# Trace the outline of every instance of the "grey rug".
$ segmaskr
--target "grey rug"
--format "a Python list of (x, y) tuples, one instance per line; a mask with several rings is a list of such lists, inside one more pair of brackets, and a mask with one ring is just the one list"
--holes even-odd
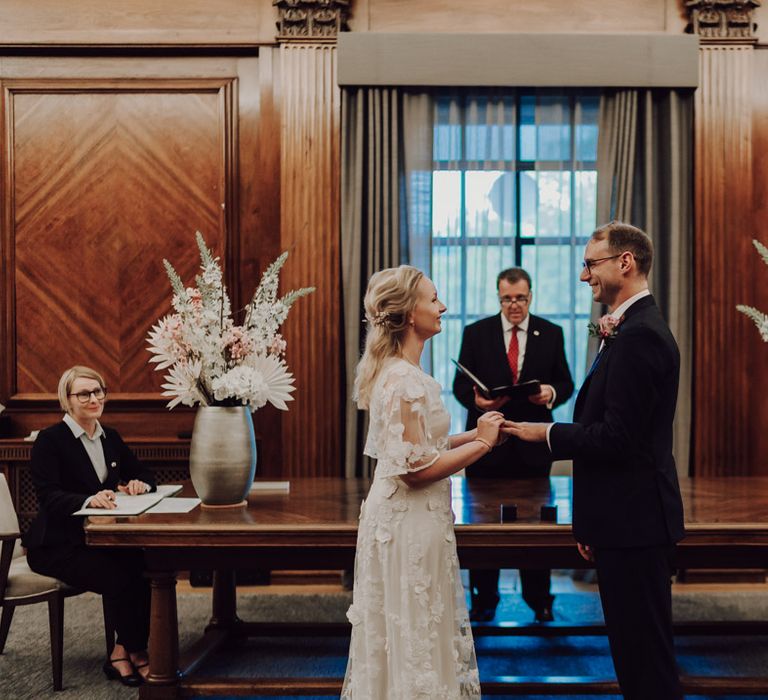
[[(136, 691), (106, 680), (101, 669), (104, 656), (103, 628), (100, 598), (93, 593), (66, 600), (65, 616), (64, 692), (52, 693), (47, 612), (45, 604), (20, 607), (16, 611), (4, 654), (0, 658), (0, 698), (19, 700), (26, 698), (89, 699), (136, 698)], [(590, 664), (593, 670), (609, 674), (611, 667), (604, 639), (579, 638), (577, 644), (564, 640), (530, 640), (524, 643), (511, 639), (493, 644), (487, 639), (477, 639), (482, 675), (484, 667), (495, 674), (497, 664), (514, 664), (507, 673), (547, 673), (549, 663), (578, 672), (581, 664)], [(343, 674), (347, 639), (328, 640), (324, 649), (314, 640), (304, 640), (310, 646), (302, 652), (295, 641), (278, 643), (257, 640), (239, 654), (227, 654), (227, 662), (232, 668), (224, 668), (222, 659), (213, 663), (212, 672), (238, 674), (256, 662), (269, 664), (270, 675)], [(242, 593), (237, 600), (240, 618), (250, 621), (343, 621), (352, 595), (345, 592), (322, 594), (275, 594)], [(674, 593), (675, 618), (679, 620), (743, 619), (768, 619), (768, 596), (764, 591)], [(768, 652), (765, 638), (743, 638), (732, 643), (719, 640), (723, 665), (730, 668), (735, 661), (727, 656), (733, 654), (742, 673), (765, 673), (768, 666)], [(179, 595), (180, 643), (183, 649), (197, 637), (210, 616), (210, 590)], [(554, 608), (558, 619), (568, 621), (592, 621), (601, 619), (599, 599), (595, 592), (558, 593)], [(504, 594), (497, 618), (501, 619), (529, 621), (531, 613), (516, 594)], [(679, 651), (684, 658), (697, 659), (704, 640), (680, 645)]]

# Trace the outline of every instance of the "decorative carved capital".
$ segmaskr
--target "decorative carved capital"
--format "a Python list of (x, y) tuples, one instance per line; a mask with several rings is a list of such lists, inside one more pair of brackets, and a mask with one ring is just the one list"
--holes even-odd
[(685, 5), (689, 18), (688, 32), (698, 34), (703, 40), (722, 41), (735, 41), (756, 40), (755, 30), (757, 25), (753, 21), (753, 15), (755, 8), (761, 6), (761, 0), (686, 0)]
[(273, 5), (278, 7), (279, 15), (277, 40), (281, 42), (309, 40), (314, 41), (334, 41), (340, 31), (347, 31), (347, 21), (350, 10), (351, 0), (273, 0)]

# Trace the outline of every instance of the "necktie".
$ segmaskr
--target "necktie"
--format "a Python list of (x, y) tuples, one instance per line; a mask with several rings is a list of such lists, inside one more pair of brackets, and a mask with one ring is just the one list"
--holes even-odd
[(518, 370), (519, 346), (517, 334), (519, 329), (517, 326), (513, 326), (507, 356), (513, 380), (513, 384), (516, 384), (518, 380)]
[(588, 372), (587, 373), (586, 377), (589, 377), (596, 369), (602, 357), (604, 350), (604, 344), (600, 349), (596, 355), (592, 364)]

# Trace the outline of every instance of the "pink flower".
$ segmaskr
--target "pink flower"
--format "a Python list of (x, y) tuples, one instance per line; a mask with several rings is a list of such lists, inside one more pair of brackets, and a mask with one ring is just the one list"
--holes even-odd
[(616, 318), (610, 314), (606, 314), (599, 319), (597, 323), (589, 323), (588, 327), (590, 336), (599, 338), (605, 341), (615, 338), (618, 332), (618, 328), (624, 319), (623, 314), (620, 318)]

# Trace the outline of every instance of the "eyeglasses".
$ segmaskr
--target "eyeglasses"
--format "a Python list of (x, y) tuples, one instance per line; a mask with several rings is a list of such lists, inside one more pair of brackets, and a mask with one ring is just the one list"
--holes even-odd
[(82, 391), (69, 394), (69, 396), (76, 396), (80, 404), (85, 404), (89, 403), (92, 394), (97, 401), (105, 400), (107, 389), (100, 387), (91, 391)]
[(499, 303), (503, 306), (508, 306), (514, 303), (521, 305), (527, 305), (530, 299), (529, 295), (519, 295), (513, 297), (507, 296), (499, 297)]
[(621, 257), (622, 253), (617, 255), (611, 256), (595, 259), (585, 259), (582, 263), (582, 267), (591, 273), (592, 267), (601, 262)]

